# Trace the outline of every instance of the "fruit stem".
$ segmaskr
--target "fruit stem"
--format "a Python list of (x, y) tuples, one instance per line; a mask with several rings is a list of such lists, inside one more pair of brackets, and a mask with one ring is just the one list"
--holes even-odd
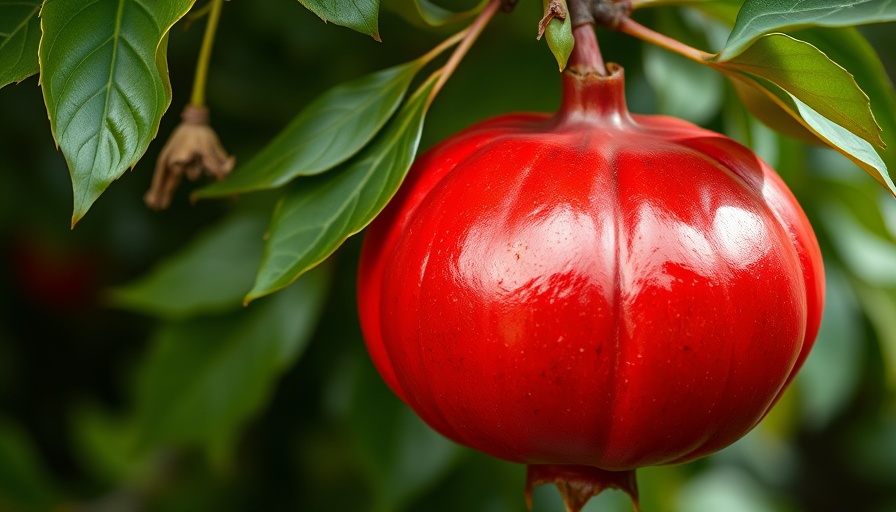
[(207, 77), (211, 54), (217, 28), (223, 4), (223, 0), (210, 0), (210, 9), (209, 16), (203, 38), (197, 63), (194, 81), (191, 95), (190, 104), (195, 107), (205, 107), (205, 96)]
[(575, 44), (568, 62), (568, 69), (573, 72), (580, 75), (586, 75), (594, 73), (604, 77), (608, 75), (604, 61), (595, 35), (594, 28), (591, 24), (587, 23), (573, 28), (573, 35), (575, 40)]
[(714, 55), (689, 46), (677, 40), (654, 31), (636, 22), (628, 17), (621, 19), (617, 27), (619, 31), (646, 41), (683, 56), (691, 60), (701, 64), (708, 64), (714, 57)]
[(463, 38), (446, 63), (441, 69), (441, 74), (430, 93), (427, 103), (427, 107), (431, 103), (452, 74), (477, 38), (482, 31), (501, 6), (501, 0), (491, 0), (477, 17), (465, 31), (461, 32)]

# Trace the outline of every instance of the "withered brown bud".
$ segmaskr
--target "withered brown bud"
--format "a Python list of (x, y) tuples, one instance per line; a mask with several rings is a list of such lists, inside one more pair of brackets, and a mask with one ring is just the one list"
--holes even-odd
[(229, 175), (235, 165), (235, 158), (227, 154), (214, 130), (208, 125), (209, 117), (207, 108), (187, 105), (182, 112), (182, 122), (177, 126), (161, 151), (155, 169), (151, 187), (144, 196), (145, 205), (154, 210), (161, 210), (168, 207), (175, 190), (184, 176), (191, 181), (195, 181), (204, 175), (220, 180)]

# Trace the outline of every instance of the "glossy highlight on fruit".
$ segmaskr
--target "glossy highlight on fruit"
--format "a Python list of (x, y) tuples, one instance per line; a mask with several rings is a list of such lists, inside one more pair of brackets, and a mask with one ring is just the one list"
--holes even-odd
[(455, 441), (502, 459), (530, 465), (530, 483), (574, 480), (577, 474), (596, 483), (592, 495), (607, 486), (623, 488), (635, 497), (634, 468), (688, 461), (720, 450), (750, 431), (777, 401), (809, 353), (819, 326), (825, 289), (818, 243), (803, 212), (778, 175), (748, 149), (724, 136), (671, 117), (630, 115), (625, 105), (622, 69), (612, 66), (610, 75), (564, 73), (563, 102), (557, 115), (513, 114), (487, 120), (446, 140), (418, 158), (400, 192), (369, 229), (363, 248), (358, 285), (361, 325), (372, 360), (390, 388), (436, 430)]

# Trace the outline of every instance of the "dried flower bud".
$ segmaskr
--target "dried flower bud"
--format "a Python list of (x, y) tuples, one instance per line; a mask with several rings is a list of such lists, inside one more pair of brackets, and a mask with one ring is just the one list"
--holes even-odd
[(178, 125), (161, 151), (156, 166), (151, 187), (144, 197), (144, 201), (150, 209), (161, 210), (168, 207), (175, 190), (184, 176), (193, 182), (205, 175), (221, 180), (229, 174), (235, 165), (235, 158), (227, 154), (223, 148), (217, 135), (208, 123), (209, 116), (206, 108), (187, 105), (182, 112), (182, 122)]

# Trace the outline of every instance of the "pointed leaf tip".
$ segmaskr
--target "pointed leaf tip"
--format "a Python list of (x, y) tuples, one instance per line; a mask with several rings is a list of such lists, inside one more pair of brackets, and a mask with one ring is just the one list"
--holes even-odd
[(195, 198), (220, 197), (283, 186), (299, 176), (310, 176), (328, 171), (356, 154), (379, 132), (399, 107), (415, 75), (427, 63), (426, 59), (418, 59), (407, 63), (373, 73), (333, 88), (311, 102), (265, 147), (254, 157), (225, 180), (208, 185), (193, 194)]
[(882, 148), (886, 147), (880, 135), (881, 130), (871, 109), (869, 98), (856, 82), (852, 74), (835, 62), (813, 45), (784, 34), (769, 34), (759, 38), (739, 54), (731, 59), (718, 58), (709, 64), (724, 71), (735, 70), (757, 76), (774, 84), (794, 96), (820, 114), (870, 143)]
[(299, 0), (303, 5), (323, 20), (323, 21), (346, 27), (371, 36), (374, 40), (381, 42), (378, 25), (379, 0)]
[(194, 0), (172, 0), (148, 4), (134, 0), (47, 0), (40, 13), (42, 35), (39, 53), (42, 89), (54, 138), (65, 157), (72, 177), (74, 197), (73, 224), (82, 218), (105, 189), (138, 161), (157, 132), (159, 123), (171, 100), (171, 92), (165, 59), (168, 32), (171, 26), (189, 10)]

